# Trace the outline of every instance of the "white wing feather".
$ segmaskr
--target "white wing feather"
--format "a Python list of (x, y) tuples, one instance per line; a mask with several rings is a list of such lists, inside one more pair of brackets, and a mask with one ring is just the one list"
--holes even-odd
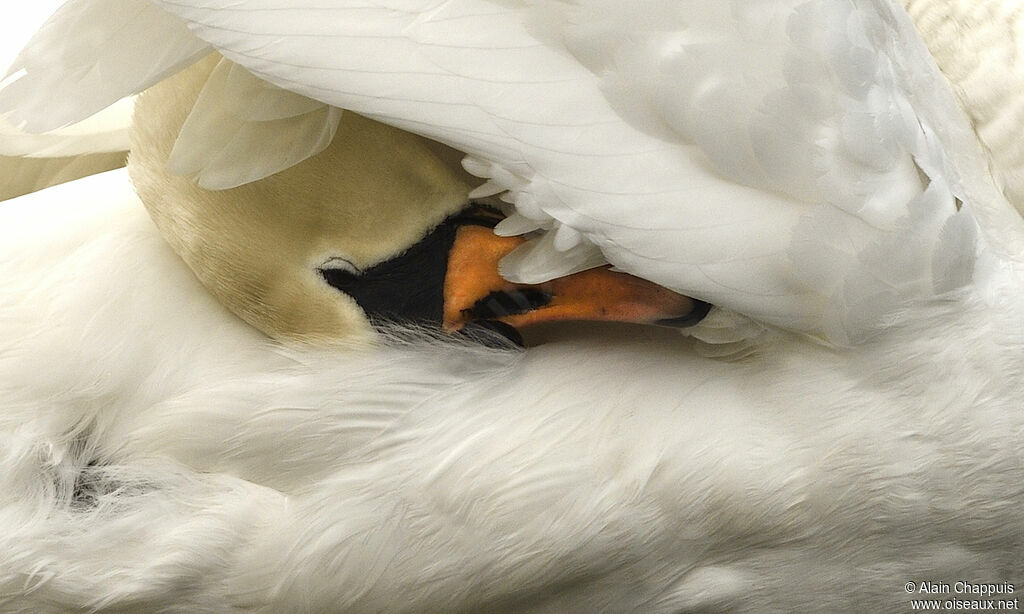
[(125, 97), (138, 92), (194, 62), (209, 51), (208, 45), (192, 36), (185, 24), (146, 0), (71, 0), (62, 5), (36, 34), (12, 65), (0, 94), (0, 109), (12, 109), (8, 117), (12, 124), (31, 132), (46, 132), (74, 123), (92, 115)]
[(269, 84), (227, 60), (221, 60), (212, 73), (178, 137), (168, 163), (171, 172), (194, 177), (199, 186), (209, 189), (227, 189), (251, 182), (288, 168), (321, 151), (333, 140), (341, 115), (341, 110)]
[[(131, 99), (122, 101), (98, 116), (63, 129), (41, 134), (32, 134), (22, 130), (0, 115), (0, 156), (49, 158), (78, 156), (83, 154), (128, 151), (128, 128), (130, 123)], [(59, 0), (38, 0), (33, 2), (23, 3), (15, 10), (7, 11), (0, 25), (0, 73), (15, 72), (13, 66), (21, 50), (45, 21), (63, 3)]]
[(63, 2), (63, 0), (36, 0), (32, 2), (21, 3), (16, 10), (5, 11), (4, 18), (0, 23), (0, 72), (6, 74), (22, 49), (40, 27), (54, 12)]
[(0, 155), (45, 158), (77, 156), (82, 154), (128, 151), (130, 142), (129, 132), (134, 96), (121, 100), (100, 112), (82, 121), (69, 126), (40, 134), (27, 133), (0, 117)]
[(1018, 137), (1019, 127), (1024, 121), (1024, 7), (1022, 0), (902, 0), (918, 29), (967, 111), (993, 165), (992, 170), (1008, 199), (1020, 212), (1024, 213), (1024, 142)]
[[(881, 324), (905, 300), (937, 291), (933, 262), (945, 249), (943, 227), (958, 216), (957, 200), (967, 200), (955, 167), (936, 133), (948, 122), (964, 122), (955, 112), (929, 117), (919, 111), (907, 89), (919, 97), (951, 97), (927, 79), (907, 82), (907, 74), (936, 72), (901, 14), (888, 2), (839, 0), (696, 2), (584, 0), (542, 4), (469, 0), (318, 3), (319, 19), (308, 19), (310, 7), (265, 0), (240, 7), (225, 1), (160, 3), (188, 21), (197, 34), (267, 80), (302, 93), (437, 138), (491, 163), (490, 180), (509, 189), (522, 213), (557, 232), (566, 224), (617, 266), (667, 286), (775, 324), (820, 333), (837, 342), (855, 341)], [(553, 250), (573, 245), (551, 239), (526, 247), (504, 270), (516, 280), (561, 274)], [(969, 253), (957, 261), (965, 270), (944, 276), (963, 280), (973, 265)], [(965, 224), (957, 223), (958, 248), (963, 249)], [(893, 276), (893, 261), (907, 268)], [(510, 177), (503, 183), (494, 168)]]
[[(502, 230), (544, 230), (548, 233), (515, 253), (502, 269), (512, 278), (536, 280), (592, 264), (595, 245), (613, 265), (661, 284), (770, 323), (850, 342), (870, 333), (904, 302), (970, 279), (975, 248), (973, 221), (964, 221), (979, 195), (989, 196), (966, 123), (903, 12), (889, 0), (732, 0), (725, 2), (650, 0), (631, 4), (602, 0), (546, 3), (478, 0), (423, 0), (287, 2), (283, 0), (153, 0), (186, 22), (193, 33), (251, 72), (279, 87), (440, 140), (468, 153), (467, 169), (491, 180), (487, 192), (505, 189), (520, 215)], [(99, 5), (107, 0), (77, 0), (76, 5)]]

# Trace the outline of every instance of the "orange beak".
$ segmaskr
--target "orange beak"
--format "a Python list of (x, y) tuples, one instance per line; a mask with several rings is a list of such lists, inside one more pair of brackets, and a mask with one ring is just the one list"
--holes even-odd
[(468, 225), (459, 228), (449, 258), (444, 287), (444, 312), (443, 329), (456, 332), (475, 320), (499, 321), (518, 329), (535, 323), (565, 320), (588, 320), (630, 322), (680, 327), (696, 324), (711, 306), (631, 275), (611, 271), (608, 267), (587, 270), (537, 285), (515, 284), (505, 280), (498, 274), (498, 262), (526, 240), (520, 237), (500, 237), (485, 227)]

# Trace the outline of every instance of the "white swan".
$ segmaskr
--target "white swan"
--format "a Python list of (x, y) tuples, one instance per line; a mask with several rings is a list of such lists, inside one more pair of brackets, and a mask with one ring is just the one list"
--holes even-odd
[[(1021, 523), (1020, 300), (1013, 251), (1017, 230), (996, 227), (992, 220), (1010, 219), (955, 125), (931, 144), (957, 147), (969, 166), (921, 167), (934, 182), (948, 179), (960, 199), (937, 198), (935, 226), (980, 222), (984, 247), (978, 262), (955, 250), (942, 272), (977, 272), (972, 283), (932, 298), (899, 296), (901, 312), (881, 334), (840, 352), (779, 332), (770, 351), (738, 364), (699, 359), (683, 344), (634, 331), (611, 338), (572, 337), (517, 355), (456, 344), (446, 355), (418, 342), (358, 352), (281, 351), (230, 316), (190, 279), (147, 224), (122, 175), (106, 175), (3, 205), (3, 314), (6, 337), (0, 357), (5, 461), (3, 523), (0, 593), (12, 611), (45, 611), (79, 607), (198, 610), (427, 611), (850, 611), (907, 609), (923, 582), (986, 582), (1002, 591), (1021, 578)], [(971, 247), (972, 233), (935, 234), (943, 246), (951, 234)], [(946, 149), (929, 150), (920, 160), (946, 160)]]
[[(906, 300), (959, 284), (972, 268), (965, 245), (973, 225), (957, 214), (956, 202), (996, 202), (972, 154), (976, 143), (903, 11), (888, 1), (731, 2), (720, 7), (650, 1), (640, 10), (599, 1), (559, 4), (412, 1), (390, 5), (338, 1), (313, 7), (270, 1), (244, 5), (196, 0), (166, 3), (135, 0), (113, 20), (104, 1), (68, 2), (19, 58), (14, 78), (0, 98), (34, 129), (49, 129), (80, 118), (195, 61), (212, 45), (255, 74), (288, 90), (429, 136), (470, 154), (469, 170), (492, 178), (493, 191), (507, 190), (519, 213), (499, 230), (508, 234), (547, 228), (545, 239), (526, 245), (503, 262), (503, 274), (514, 281), (537, 282), (607, 260), (631, 273), (758, 319), (847, 343), (869, 334)], [(240, 100), (227, 112), (243, 121), (198, 121), (183, 133), (172, 167), (199, 175), (201, 186), (228, 187), (285, 166), (322, 148), (333, 121), (322, 105), (288, 102), (247, 108), (248, 93), (225, 72), (206, 98)], [(268, 119), (298, 123), (292, 135), (303, 147), (276, 147), (277, 157), (261, 150), (258, 172), (223, 168), (224, 160), (242, 162)], [(144, 30), (149, 53), (125, 52)]]
[(699, 320), (707, 310), (688, 298), (632, 276), (601, 269), (588, 270), (537, 285), (512, 284), (498, 276), (498, 261), (525, 241), (517, 237), (498, 237), (492, 230), (502, 217), (499, 209), (478, 202), (467, 209), (472, 178), (459, 168), (459, 152), (348, 112), (335, 125), (333, 142), (321, 153), (271, 177), (228, 190), (208, 191), (167, 170), (179, 151), (175, 137), (194, 129), (196, 113), (209, 103), (207, 95), (228, 63), (213, 58), (145, 93), (137, 106), (130, 171), (138, 193), (166, 238), (207, 287), (240, 317), (275, 338), (313, 342), (350, 341), (370, 334), (369, 321), (395, 320), (431, 324), (452, 332), (492, 326), (517, 339), (515, 328), (560, 319), (620, 320), (685, 326)]

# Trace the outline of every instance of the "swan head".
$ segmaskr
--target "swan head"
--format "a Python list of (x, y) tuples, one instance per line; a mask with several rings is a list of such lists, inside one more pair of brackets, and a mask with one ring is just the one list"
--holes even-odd
[(373, 340), (378, 322), (405, 321), (435, 325), (449, 331), (488, 328), (518, 341), (516, 328), (547, 320), (592, 319), (659, 322), (680, 327), (702, 316), (703, 304), (634, 277), (599, 268), (537, 286), (510, 284), (498, 275), (498, 261), (524, 241), (520, 237), (498, 237), (491, 229), (503, 216), (498, 209), (470, 201), (469, 192), (477, 182), (460, 168), (461, 152), (346, 111), (333, 140), (324, 151), (280, 173), (230, 189), (210, 191), (167, 169), (175, 142), (217, 60), (211, 58), (143, 93), (136, 104), (129, 170), (139, 196), (167, 241), (208, 289), (231, 311), (271, 337), (319, 344)]

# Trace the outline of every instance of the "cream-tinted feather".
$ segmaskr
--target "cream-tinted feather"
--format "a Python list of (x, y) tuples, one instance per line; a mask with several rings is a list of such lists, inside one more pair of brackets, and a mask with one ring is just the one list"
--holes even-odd
[(182, 129), (168, 163), (172, 172), (193, 177), (198, 185), (207, 189), (226, 189), (249, 183), (288, 168), (323, 150), (334, 138), (342, 110), (269, 84), (227, 60), (222, 60), (213, 72)]
[(121, 100), (89, 118), (66, 127), (39, 134), (29, 133), (0, 118), (0, 155), (46, 158), (75, 156), (85, 154), (125, 151), (129, 149), (129, 130), (134, 97), (130, 97)]
[(1024, 119), (1024, 98), (1021, 94), (1024, 81), (1024, 42), (1024, 3), (1017, 0), (903, 0), (904, 4), (915, 21), (922, 36), (963, 103), (992, 161), (992, 170), (1007, 197), (1020, 211), (1024, 211), (1024, 144), (1018, 137), (1018, 127)]
[(16, 197), (72, 180), (125, 166), (127, 152), (112, 152), (110, 153), (79, 155), (69, 157), (47, 158), (29, 158), (18, 156), (0, 156), (0, 201)]

